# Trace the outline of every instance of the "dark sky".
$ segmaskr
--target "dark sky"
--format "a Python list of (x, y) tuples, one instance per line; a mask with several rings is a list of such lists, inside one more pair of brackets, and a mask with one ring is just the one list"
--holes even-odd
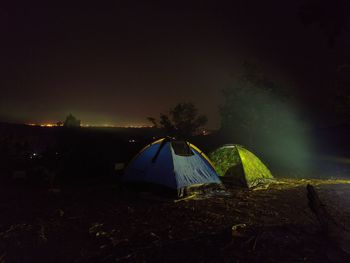
[[(147, 124), (146, 116), (157, 116), (178, 102), (187, 101), (194, 102), (202, 113), (208, 114), (210, 128), (218, 128), (220, 123), (218, 108), (223, 98), (220, 90), (229, 85), (246, 60), (253, 60), (276, 83), (299, 95), (304, 104), (314, 99), (316, 90), (323, 90), (331, 82), (338, 67), (349, 63), (350, 39), (347, 32), (340, 34), (334, 47), (329, 46), (326, 30), (316, 23), (306, 27), (302, 23), (299, 14), (300, 7), (305, 1), (288, 1), (272, 0), (260, 1), (246, 0), (236, 1), (225, 2), (213, 1), (197, 4), (188, 2), (167, 1), (151, 4), (147, 1), (117, 1), (109, 5), (102, 5), (99, 0), (90, 6), (84, 2), (67, 7), (51, 6), (35, 6), (25, 2), (0, 7), (1, 58), (0, 63), (1, 76), (0, 121), (23, 122), (55, 122), (63, 119), (70, 112), (82, 119), (83, 123), (127, 125)], [(330, 5), (337, 1), (322, 1)]]

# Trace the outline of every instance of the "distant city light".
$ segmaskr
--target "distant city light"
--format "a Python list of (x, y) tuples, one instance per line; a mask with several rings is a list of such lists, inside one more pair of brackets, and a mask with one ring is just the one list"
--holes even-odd
[[(99, 128), (103, 127), (110, 128), (152, 128), (152, 126), (148, 125), (124, 125), (106, 124), (81, 124), (81, 127), (85, 128), (94, 127)], [(27, 123), (26, 125), (30, 126), (49, 127), (59, 127), (63, 126), (62, 124), (54, 123)]]
[(36, 159), (41, 158), (41, 155), (37, 153), (34, 152), (30, 154), (29, 158), (32, 159)]
[(49, 123), (29, 123), (25, 125), (33, 126), (48, 127), (55, 127), (59, 126), (57, 124)]

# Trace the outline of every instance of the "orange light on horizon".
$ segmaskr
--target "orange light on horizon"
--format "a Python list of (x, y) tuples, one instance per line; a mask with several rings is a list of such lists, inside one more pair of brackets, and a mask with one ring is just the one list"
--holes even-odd
[(55, 127), (59, 126), (57, 124), (49, 123), (27, 123), (26, 125), (30, 126), (34, 126), (47, 127)]
[(53, 127), (58, 126), (56, 124), (46, 123), (42, 124), (39, 125), (42, 127)]
[[(88, 124), (82, 123), (81, 126), (83, 128), (95, 127), (96, 128), (136, 128), (152, 128), (152, 126), (146, 125), (123, 125), (125, 126), (110, 124)], [(56, 123), (27, 123), (26, 125), (30, 126), (49, 127), (49, 128), (54, 127), (59, 127), (63, 126)]]

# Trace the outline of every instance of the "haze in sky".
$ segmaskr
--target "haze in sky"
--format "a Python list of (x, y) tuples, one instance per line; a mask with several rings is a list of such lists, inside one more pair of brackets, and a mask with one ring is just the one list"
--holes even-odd
[(84, 2), (70, 7), (34, 6), (26, 1), (21, 4), (8, 4), (0, 9), (0, 30), (2, 37), (0, 45), (1, 94), (0, 99), (0, 121), (27, 123), (31, 122), (56, 122), (64, 119), (67, 114), (72, 113), (87, 124), (137, 125), (148, 124), (146, 117), (157, 116), (179, 102), (193, 102), (209, 119), (208, 128), (220, 128), (219, 106), (222, 102), (222, 89), (232, 84), (232, 80), (241, 72), (244, 61), (254, 61), (267, 76), (278, 85), (296, 95), (306, 108), (315, 101), (315, 90), (321, 98), (323, 91), (331, 81), (339, 65), (349, 62), (349, 36), (344, 34), (339, 37), (335, 47), (330, 48), (323, 30), (317, 25), (304, 26), (300, 18), (300, 7), (305, 1), (240, 1), (193, 3), (170, 2), (154, 4), (144, 2), (118, 1), (110, 5), (89, 5)]

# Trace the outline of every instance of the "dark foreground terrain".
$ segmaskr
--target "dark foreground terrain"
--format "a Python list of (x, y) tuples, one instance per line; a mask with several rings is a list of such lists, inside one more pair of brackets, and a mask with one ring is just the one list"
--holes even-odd
[(316, 218), (309, 208), (305, 188), (307, 183), (313, 184), (330, 213), (339, 223), (345, 226), (349, 224), (350, 212), (350, 186), (347, 181), (323, 180), (293, 180), (283, 179), (270, 184), (266, 189), (247, 190), (229, 189), (230, 196), (219, 192), (215, 195), (197, 194), (185, 199), (175, 200), (145, 192), (141, 193), (132, 193), (116, 185), (93, 185), (67, 186), (51, 191), (41, 188), (33, 188), (23, 183), (21, 187), (8, 185), (0, 188), (0, 262), (184, 262), (328, 262), (332, 256), (325, 237)]

